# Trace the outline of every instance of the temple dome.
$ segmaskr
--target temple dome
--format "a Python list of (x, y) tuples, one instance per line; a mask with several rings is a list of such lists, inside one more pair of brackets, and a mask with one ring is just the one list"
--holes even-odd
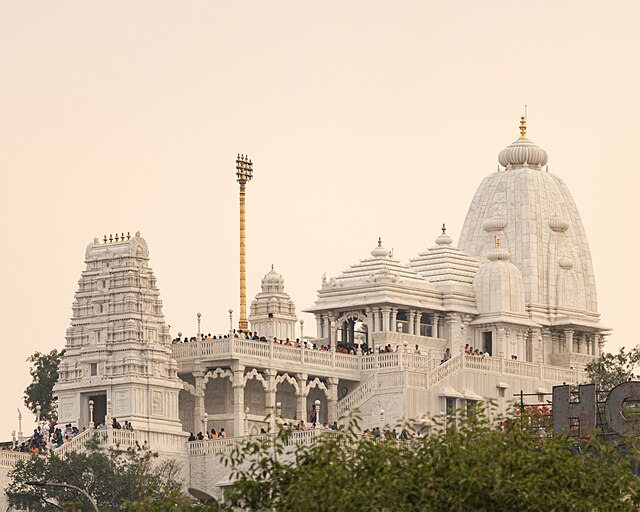
[(378, 241), (378, 246), (374, 248), (371, 252), (371, 255), (375, 258), (381, 258), (388, 257), (389, 253), (389, 251), (382, 246), (382, 242), (380, 237)]
[[(493, 249), (493, 240), (498, 236), (511, 256), (511, 263), (519, 269), (524, 283), (525, 303), (551, 308), (560, 306), (592, 316), (597, 313), (597, 300), (594, 274), (587, 237), (576, 205), (565, 183), (558, 177), (537, 167), (546, 163), (546, 154), (526, 139), (517, 141), (501, 153), (501, 163), (507, 164), (507, 170), (494, 172), (484, 179), (477, 190), (469, 208), (458, 243), (459, 248), (482, 262)], [(565, 271), (571, 272), (571, 279), (566, 280)], [(514, 148), (529, 148), (518, 153)]]
[(281, 274), (275, 271), (273, 264), (271, 269), (262, 279), (262, 292), (284, 292), (284, 279)]
[(538, 146), (526, 137), (526, 122), (524, 116), (521, 119), (521, 136), (514, 142), (499, 153), (498, 160), (501, 165), (508, 169), (519, 167), (533, 167), (539, 169), (547, 163), (548, 157), (547, 152)]
[(525, 302), (524, 285), (521, 272), (510, 260), (510, 255), (508, 251), (502, 248), (497, 247), (487, 252), (487, 259), (481, 263), (474, 280), (474, 287), (478, 312), (484, 314), (505, 312), (525, 314)]

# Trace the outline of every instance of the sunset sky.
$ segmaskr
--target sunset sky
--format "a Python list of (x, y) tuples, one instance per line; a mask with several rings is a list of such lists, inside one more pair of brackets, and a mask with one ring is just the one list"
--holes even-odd
[[(443, 221), (456, 244), (469, 203), (482, 178), (496, 169), (498, 152), (517, 138), (519, 117), (528, 104), (529, 137), (549, 153), (549, 170), (565, 180), (579, 208), (590, 243), (603, 323), (614, 329), (606, 348), (636, 345), (633, 327), (639, 285), (638, 192), (640, 161), (636, 153), (640, 114), (640, 2), (578, 1), (324, 1), (67, 1), (0, 0), (0, 245), (0, 319), (4, 331), (0, 440), (9, 440), (20, 406), (26, 433), (34, 421), (21, 399), (29, 380), (27, 357), (34, 352), (62, 348), (87, 243), (112, 232), (140, 232), (147, 241), (171, 332), (196, 333), (196, 312), (202, 312), (204, 332), (224, 332), (230, 307), (238, 311), (238, 187), (235, 181), (235, 155), (246, 152), (254, 162), (254, 179), (248, 186), (248, 301), (259, 291), (260, 279), (275, 264), (299, 310), (312, 305), (323, 274), (333, 275), (368, 255), (378, 239), (404, 261), (433, 245)], [(304, 314), (306, 334), (315, 334), (313, 316)]]

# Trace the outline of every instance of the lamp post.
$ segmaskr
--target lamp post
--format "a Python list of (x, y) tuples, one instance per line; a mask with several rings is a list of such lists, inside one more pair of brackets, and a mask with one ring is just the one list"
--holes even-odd
[(461, 323), (460, 326), (460, 341), (459, 345), (461, 350), (462, 350), (465, 342), (464, 338), (465, 332), (465, 327), (464, 323)]
[(243, 331), (248, 331), (248, 326), (246, 307), (246, 254), (245, 225), (246, 221), (245, 216), (245, 208), (246, 186), (253, 176), (253, 165), (250, 159), (245, 155), (238, 154), (236, 161), (236, 169), (237, 181), (240, 187), (239, 192), (240, 222), (239, 231), (240, 229), (240, 308), (239, 329)]
[(321, 403), (319, 399), (316, 399), (314, 403), (315, 407), (315, 409), (316, 425), (320, 424), (320, 407)]
[(304, 337), (303, 333), (304, 325), (304, 321), (302, 318), (300, 321), (300, 337), (301, 343), (304, 347)]
[(41, 418), (41, 406), (42, 405), (38, 404), (36, 406), (36, 419), (38, 426), (40, 426)]
[(12, 442), (13, 448), (14, 450), (17, 446), (17, 443), (16, 432), (14, 429), (12, 432)]
[(20, 410), (19, 408), (17, 409), (18, 413), (18, 438), (20, 441), (23, 437), (22, 426), (22, 415)]
[(400, 322), (398, 322), (397, 325), (397, 332), (402, 333), (403, 331), (403, 324)]
[(544, 362), (544, 350), (543, 339), (541, 335), (539, 335), (537, 339), (538, 343), (538, 362), (541, 364), (545, 363)]
[(203, 426), (204, 434), (207, 434), (208, 432), (208, 413), (205, 412), (203, 415)]
[(440, 414), (445, 433), (446, 435), (447, 429), (447, 422), (445, 417), (446, 415), (444, 411), (441, 411)]
[(94, 428), (94, 421), (93, 417), (94, 407), (94, 402), (93, 400), (89, 400), (88, 405), (89, 403), (89, 417), (90, 419), (89, 424), (89, 428), (92, 429)]
[(201, 317), (202, 315), (199, 311), (197, 314), (197, 322), (198, 326), (197, 333), (197, 340), (200, 341), (201, 337)]
[(276, 426), (277, 426), (279, 418), (281, 417), (282, 411), (282, 404), (281, 402), (277, 402), (276, 405), (276, 409), (275, 413), (276, 417), (275, 420)]
[(385, 422), (385, 411), (384, 409), (380, 409), (379, 413), (380, 415), (380, 424), (381, 428), (384, 428)]
[(231, 307), (228, 311), (229, 315), (229, 320), (230, 324), (229, 331), (229, 337), (232, 338), (233, 336), (233, 310)]
[(250, 408), (247, 406), (245, 410), (244, 421), (245, 419), (245, 436), (249, 436), (250, 432), (249, 431), (249, 423), (248, 416)]

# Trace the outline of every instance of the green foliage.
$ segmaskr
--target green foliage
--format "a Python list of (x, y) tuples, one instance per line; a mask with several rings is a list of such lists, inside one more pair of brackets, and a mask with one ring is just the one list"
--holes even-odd
[(602, 390), (610, 390), (614, 387), (631, 379), (634, 370), (640, 363), (640, 346), (636, 346), (626, 353), (623, 346), (618, 354), (604, 353), (596, 360), (587, 364), (586, 371), (590, 382), (596, 384), (597, 389)]
[(25, 405), (35, 414), (37, 414), (37, 405), (41, 406), (40, 417), (41, 420), (47, 420), (56, 419), (57, 415), (57, 402), (53, 395), (53, 388), (58, 379), (58, 368), (62, 357), (65, 351), (63, 350), (59, 352), (55, 349), (48, 354), (36, 352), (26, 360), (32, 364), (29, 371), (32, 378), (32, 383), (25, 389), (24, 400)]
[(124, 503), (142, 501), (177, 493), (180, 485), (178, 478), (181, 468), (173, 461), (156, 464), (154, 460), (158, 456), (144, 447), (125, 451), (117, 450), (101, 451), (96, 440), (89, 443), (85, 452), (69, 452), (64, 459), (57, 457), (54, 452), (50, 457), (40, 457), (34, 456), (29, 460), (19, 462), (9, 474), (11, 481), (5, 490), (12, 504), (29, 505), (33, 511), (52, 510), (52, 503), (83, 502), (83, 510), (94, 510), (87, 500), (76, 492), (55, 487), (35, 487), (27, 482), (56, 482), (74, 485), (87, 491), (102, 511), (115, 511), (126, 510)]
[(621, 455), (620, 450), (595, 439), (589, 443), (578, 443), (567, 437), (549, 438), (541, 434), (534, 421), (512, 414), (489, 421), (486, 411), (481, 408), (476, 415), (462, 419), (455, 429), (439, 425), (434, 433), (407, 441), (366, 439), (361, 436), (357, 418), (349, 418), (345, 429), (337, 433), (327, 431), (315, 445), (287, 448), (289, 432), (281, 430), (275, 438), (250, 441), (226, 456), (224, 461), (232, 467), (234, 484), (224, 493), (227, 510), (328, 512), (337, 511), (429, 511), (598, 510), (617, 511), (636, 510), (640, 503), (640, 480), (632, 474), (630, 457)]

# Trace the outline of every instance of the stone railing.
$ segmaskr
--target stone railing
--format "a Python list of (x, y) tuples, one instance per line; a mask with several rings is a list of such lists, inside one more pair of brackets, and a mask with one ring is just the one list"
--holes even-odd
[[(205, 455), (229, 453), (240, 444), (252, 440), (274, 439), (276, 434), (262, 434), (262, 435), (211, 440), (193, 441), (187, 443), (190, 455), (201, 456)], [(328, 435), (335, 435), (335, 431), (323, 429), (311, 429), (307, 430), (292, 431), (290, 435), (285, 442), (285, 446), (296, 446), (313, 444), (319, 436)]]
[[(264, 342), (234, 338), (228, 338), (175, 344), (172, 346), (173, 356), (177, 361), (206, 359), (208, 357), (217, 357), (221, 358), (239, 356), (260, 358), (274, 362), (301, 364), (356, 372), (387, 368), (432, 369), (439, 361), (440, 351), (433, 350), (433, 354), (419, 354), (403, 351), (361, 356), (282, 345), (269, 342)], [(438, 356), (434, 357), (437, 352)]]
[(82, 432), (74, 437), (70, 440), (64, 442), (60, 447), (56, 448), (53, 452), (57, 456), (61, 458), (65, 458), (68, 453), (73, 452), (81, 451), (85, 449), (86, 445), (92, 438), (93, 433), (97, 431), (88, 427), (87, 429)]
[(501, 358), (471, 356), (463, 353), (459, 353), (430, 372), (426, 373), (418, 372), (410, 372), (409, 379), (409, 386), (429, 388), (437, 384), (456, 371), (463, 369), (474, 370), (482, 372), (507, 375), (544, 380), (577, 384), (586, 381), (586, 375), (584, 371), (577, 369), (562, 368), (551, 366)]
[(12, 468), (20, 461), (29, 460), (33, 455), (29, 453), (6, 451), (2, 450), (0, 453), (0, 468)]

